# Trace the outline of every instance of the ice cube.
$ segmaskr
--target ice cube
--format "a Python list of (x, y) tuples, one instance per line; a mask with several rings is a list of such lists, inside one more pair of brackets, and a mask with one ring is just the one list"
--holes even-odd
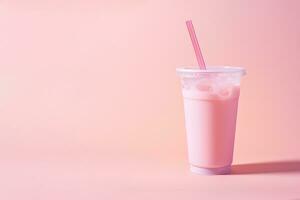
[(182, 89), (189, 90), (190, 88), (191, 87), (187, 84), (185, 83), (182, 83)]
[(218, 92), (219, 96), (224, 97), (230, 97), (232, 93), (232, 87), (222, 87), (224, 88), (220, 88), (220, 90)]
[(212, 90), (212, 86), (207, 84), (198, 84), (197, 87), (198, 90), (207, 92), (211, 92)]

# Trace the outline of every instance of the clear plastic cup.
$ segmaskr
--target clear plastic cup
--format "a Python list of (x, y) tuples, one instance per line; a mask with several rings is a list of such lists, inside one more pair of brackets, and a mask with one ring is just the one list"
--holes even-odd
[(226, 174), (230, 172), (233, 155), (234, 143), (239, 96), (240, 92), (240, 81), (242, 76), (246, 74), (245, 69), (238, 67), (221, 66), (217, 67), (207, 67), (206, 71), (195, 67), (191, 68), (188, 67), (176, 68), (177, 73), (181, 79), (182, 91), (184, 99), (185, 123), (187, 136), (188, 154), (191, 172), (201, 174)]

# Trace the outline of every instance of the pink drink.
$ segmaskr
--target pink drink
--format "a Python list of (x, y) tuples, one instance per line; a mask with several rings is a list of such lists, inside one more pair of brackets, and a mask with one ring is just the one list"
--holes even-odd
[(225, 174), (230, 172), (230, 167), (232, 162), (237, 112), (240, 87), (240, 78), (245, 72), (242, 68), (224, 67), (217, 67), (213, 68), (207, 68), (207, 70), (202, 70), (194, 68), (184, 68), (176, 69), (181, 78), (182, 86), (182, 91), (184, 99), (185, 120), (187, 137), (189, 160), (192, 172), (203, 174)]

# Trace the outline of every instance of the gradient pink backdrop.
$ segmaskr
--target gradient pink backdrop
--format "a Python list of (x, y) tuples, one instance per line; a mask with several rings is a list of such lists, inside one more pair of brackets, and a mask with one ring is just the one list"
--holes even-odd
[[(62, 1), (0, 1), (0, 126), (1, 188), (3, 197), (34, 199), (97, 198), (102, 195), (108, 198), (130, 196), (139, 198), (147, 193), (153, 198), (164, 197), (214, 197), (214, 192), (235, 197), (232, 192), (238, 188), (248, 193), (249, 199), (275, 196), (279, 198), (299, 198), (300, 174), (273, 176), (247, 176), (222, 179), (192, 176), (188, 174), (182, 99), (179, 80), (175, 73), (176, 66), (195, 65), (196, 61), (185, 25), (185, 19), (193, 19), (207, 65), (228, 65), (245, 67), (248, 73), (242, 82), (234, 157), (234, 163), (249, 163), (292, 160), (300, 159), (299, 143), (300, 85), (300, 11), (300, 1), (258, 0), (246, 1), (224, 0), (156, 1), (121, 0), (107, 1)], [(275, 187), (275, 193), (265, 186), (271, 184)], [(115, 191), (120, 191), (121, 196), (114, 196)], [(231, 186), (221, 185), (228, 181)], [(102, 182), (101, 190), (96, 185)], [(54, 180), (64, 184), (58, 186)], [(206, 190), (198, 190), (199, 185)]]

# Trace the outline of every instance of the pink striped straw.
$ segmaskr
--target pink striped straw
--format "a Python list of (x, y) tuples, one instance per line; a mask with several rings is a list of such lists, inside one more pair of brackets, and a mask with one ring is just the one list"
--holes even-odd
[(201, 51), (196, 35), (192, 22), (192, 20), (187, 20), (189, 21), (186, 21), (187, 28), (189, 32), (189, 33), (192, 43), (196, 56), (198, 64), (201, 70), (202, 69), (206, 69), (206, 67)]

